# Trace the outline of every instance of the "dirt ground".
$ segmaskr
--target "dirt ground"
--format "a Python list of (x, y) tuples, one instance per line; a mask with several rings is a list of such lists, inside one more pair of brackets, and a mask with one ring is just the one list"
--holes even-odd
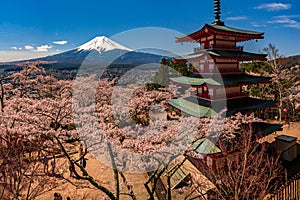
[[(69, 197), (73, 200), (104, 200), (108, 199), (105, 194), (96, 189), (87, 182), (85, 181), (79, 181), (74, 178), (70, 178), (67, 164), (65, 163), (61, 168), (57, 169), (57, 174), (63, 175), (66, 180), (60, 179), (58, 180), (59, 187), (58, 187), (51, 191), (46, 193), (38, 198), (36, 200), (50, 200), (54, 199), (54, 193), (57, 192), (61, 194), (64, 200)], [(195, 191), (188, 195), (196, 197), (201, 194), (199, 193), (205, 192), (213, 186), (189, 161), (185, 161), (182, 167), (186, 172), (191, 174), (193, 178), (198, 180), (202, 184), (197, 186), (197, 189), (194, 185), (179, 190), (173, 190), (172, 194), (172, 198), (177, 200), (183, 199), (191, 190)], [(112, 191), (114, 191), (114, 187), (113, 170), (94, 158), (94, 155), (88, 155), (87, 167), (86, 168), (90, 175), (99, 182), (110, 189)], [(147, 181), (148, 175), (145, 173), (123, 173), (126, 177), (128, 182), (133, 185), (133, 190), (138, 200), (147, 200), (148, 194), (143, 184)], [(122, 184), (122, 180), (120, 177), (121, 187), (121, 193), (128, 192), (124, 184)], [(131, 198), (125, 195), (121, 195), (120, 198), (122, 200), (130, 200)], [(61, 159), (59, 162), (64, 161)], [(183, 157), (182, 155), (181, 159), (182, 161)]]
[[(66, 162), (62, 168), (58, 169), (58, 173), (62, 174), (67, 180), (60, 179), (59, 183), (59, 187), (54, 190), (49, 192), (38, 198), (38, 200), (52, 200), (53, 198), (54, 192), (59, 192), (62, 196), (64, 200), (69, 196), (73, 200), (79, 200), (83, 199), (90, 200), (100, 200), (109, 199), (103, 193), (96, 189), (85, 181), (79, 181), (73, 178), (69, 178), (68, 166)], [(99, 161), (95, 159), (93, 155), (88, 155), (87, 167), (86, 168), (89, 173), (98, 181), (113, 191), (114, 191), (113, 184), (114, 186), (113, 173), (112, 169), (108, 167)], [(133, 190), (136, 195), (138, 200), (143, 200), (147, 199), (147, 193), (143, 185), (143, 184), (147, 179), (146, 173), (125, 173), (128, 182), (133, 185)], [(300, 122), (293, 122), (289, 125), (284, 123), (282, 131), (278, 131), (264, 138), (264, 139), (270, 143), (274, 141), (276, 136), (284, 134), (296, 137), (300, 140)], [(127, 200), (131, 199), (129, 196), (121, 195), (121, 200)], [(121, 184), (121, 192), (126, 192), (127, 190), (124, 184)], [(280, 123), (278, 122), (272, 121), (272, 123)], [(185, 166), (191, 167), (189, 164)], [(179, 194), (177, 199), (180, 199)]]
[(269, 135), (264, 138), (264, 140), (270, 143), (273, 143), (271, 142), (275, 141), (275, 137), (279, 136), (280, 135), (286, 135), (296, 137), (299, 142), (300, 140), (300, 122), (292, 122), (289, 124), (284, 123), (286, 122), (273, 121), (269, 121), (272, 123), (284, 124), (283, 125), (283, 130), (275, 132), (274, 133)]
[[(57, 192), (61, 194), (64, 200), (69, 196), (73, 200), (104, 200), (108, 199), (105, 194), (96, 189), (90, 184), (86, 181), (80, 181), (76, 179), (69, 176), (69, 172), (67, 163), (65, 163), (60, 169), (56, 169), (58, 174), (62, 174), (65, 179), (60, 179), (58, 182), (60, 186), (36, 199), (39, 200), (50, 200), (54, 199), (54, 192)], [(94, 156), (87, 154), (87, 164), (86, 169), (91, 176), (100, 183), (114, 192), (114, 187), (113, 170), (94, 158)], [(128, 182), (133, 185), (133, 189), (135, 194), (142, 200), (147, 199), (147, 193), (143, 185), (147, 178), (147, 175), (144, 173), (138, 173), (134, 174), (130, 173), (123, 173), (126, 177)], [(120, 189), (123, 193), (128, 191), (120, 178), (121, 187)], [(127, 196), (121, 195), (121, 200), (127, 200), (132, 199)], [(67, 162), (62, 159), (57, 162)]]

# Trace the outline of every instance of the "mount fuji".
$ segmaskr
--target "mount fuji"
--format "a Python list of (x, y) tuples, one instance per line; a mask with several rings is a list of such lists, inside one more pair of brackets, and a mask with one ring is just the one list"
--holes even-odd
[(128, 68), (140, 65), (151, 63), (159, 63), (161, 59), (167, 57), (165, 56), (159, 55), (134, 51), (104, 36), (99, 36), (81, 45), (74, 49), (61, 53), (45, 57), (21, 61), (6, 63), (0, 63), (0, 68), (11, 71), (18, 65), (23, 62), (27, 62), (42, 61), (43, 65), (46, 69), (63, 70), (77, 70), (84, 64), (90, 66), (98, 66), (112, 68)]
[(79, 51), (88, 51), (95, 50), (99, 52), (100, 53), (113, 50), (119, 50), (132, 51), (132, 50), (120, 44), (115, 42), (108, 38), (104, 36), (98, 36), (90, 41), (76, 48), (78, 52)]

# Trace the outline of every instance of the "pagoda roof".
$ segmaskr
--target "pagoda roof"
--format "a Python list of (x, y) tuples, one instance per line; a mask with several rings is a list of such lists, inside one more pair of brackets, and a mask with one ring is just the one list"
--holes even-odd
[(283, 125), (281, 124), (275, 124), (263, 122), (254, 122), (253, 125), (254, 130), (253, 131), (253, 135), (259, 137), (257, 138), (261, 138), (273, 133), (273, 132), (277, 131), (281, 129)]
[(213, 117), (224, 109), (227, 108), (226, 116), (230, 116), (235, 114), (239, 112), (247, 112), (255, 110), (269, 107), (275, 104), (277, 102), (270, 100), (265, 100), (254, 98), (248, 97), (244, 97), (232, 99), (224, 100), (215, 100), (213, 101), (195, 97), (191, 96), (190, 97), (167, 100), (169, 104), (185, 113), (199, 118), (203, 117), (207, 117), (209, 118)]
[[(262, 109), (272, 106), (276, 104), (276, 101), (270, 100), (265, 100), (256, 98), (248, 97), (240, 97), (242, 98), (227, 99), (225, 103), (224, 104), (224, 100), (218, 100), (212, 101), (199, 98), (196, 98), (198, 104), (209, 107), (214, 109), (215, 112), (219, 112), (223, 110), (224, 109), (224, 105), (226, 102), (226, 107), (227, 111), (226, 112), (226, 116), (230, 116), (235, 114), (239, 112), (247, 112), (255, 110)], [(187, 101), (188, 100), (195, 102), (194, 97), (188, 97)]]
[(243, 74), (229, 74), (221, 75), (221, 76), (223, 80), (223, 84), (226, 86), (230, 86), (242, 84), (249, 84), (264, 83), (268, 82), (272, 79), (271, 77), (257, 76), (247, 74), (241, 73)]
[(180, 164), (175, 164), (171, 169), (167, 171), (165, 175), (170, 174), (171, 174), (170, 179), (170, 184), (172, 189), (176, 189), (185, 179), (189, 178), (190, 174), (191, 173), (187, 171), (182, 169)]
[(176, 38), (176, 42), (180, 43), (181, 42), (194, 42), (198, 43), (199, 42), (201, 38), (212, 35), (216, 35), (232, 36), (236, 37), (236, 41), (239, 42), (255, 39), (263, 39), (264, 37), (264, 33), (263, 32), (259, 32), (246, 30), (235, 28), (230, 27), (228, 26), (216, 24), (208, 25), (210, 24), (205, 24), (201, 29), (197, 31), (190, 34), (177, 37)]
[(217, 114), (214, 110), (209, 107), (204, 106), (194, 103), (182, 98), (177, 98), (179, 99), (173, 99), (167, 100), (168, 103), (174, 107), (177, 108), (183, 112), (196, 117), (200, 118), (204, 117), (211, 118)]
[(224, 74), (220, 76), (219, 74), (211, 77), (212, 78), (204, 78), (199, 74), (194, 74), (190, 77), (184, 76), (180, 77), (170, 78), (171, 81), (177, 83), (187, 85), (196, 86), (200, 86), (204, 84), (210, 85), (213, 86), (222, 86), (220, 85), (227, 86), (231, 86), (243, 84), (249, 84), (264, 83), (270, 81), (271, 77), (257, 76), (242, 73), (240, 74)]
[(221, 150), (210, 140), (206, 138), (201, 138), (197, 140), (192, 144), (193, 149), (197, 152), (197, 153), (206, 155), (213, 154), (221, 153)]
[(211, 78), (196, 78), (183, 76), (181, 77), (170, 78), (171, 81), (182, 84), (195, 86), (199, 86), (205, 84), (217, 86), (223, 85), (217, 81), (216, 81)]
[[(218, 143), (213, 143), (209, 138), (205, 137), (199, 139), (194, 142), (193, 142), (192, 146), (195, 151), (200, 154), (208, 155), (217, 154), (222, 152), (218, 145)], [(270, 134), (281, 129), (283, 125), (281, 124), (274, 124), (265, 122), (261, 122), (257, 121), (258, 122), (252, 122), (253, 131), (252, 133), (253, 139), (259, 139), (269, 135)]]
[(182, 56), (175, 57), (173, 58), (177, 61), (175, 62), (184, 62), (191, 61), (202, 58), (203, 56), (208, 55), (212, 57), (213, 58), (218, 58), (233, 59), (237, 59), (238, 61), (242, 61), (261, 60), (266, 60), (266, 58), (267, 54), (263, 54), (247, 52), (242, 51), (230, 50), (219, 50), (207, 49), (209, 50), (204, 50), (190, 54)]

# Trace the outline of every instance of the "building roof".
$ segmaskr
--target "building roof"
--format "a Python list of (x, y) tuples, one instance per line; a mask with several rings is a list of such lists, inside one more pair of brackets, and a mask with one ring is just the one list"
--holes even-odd
[(193, 148), (197, 153), (207, 155), (212, 154), (221, 153), (221, 151), (212, 141), (207, 138), (202, 138), (195, 141), (192, 146)]
[(217, 86), (223, 85), (217, 81), (216, 81), (211, 78), (200, 78), (194, 77), (196, 78), (191, 77), (184, 76), (180, 77), (170, 78), (171, 81), (177, 83), (188, 85), (195, 86), (199, 86), (205, 84)]
[(180, 110), (184, 113), (200, 118), (204, 117), (211, 118), (215, 116), (218, 113), (225, 109), (227, 109), (225, 116), (230, 116), (235, 114), (239, 112), (247, 112), (255, 110), (260, 109), (266, 108), (275, 104), (277, 102), (270, 100), (264, 100), (255, 98), (247, 97), (238, 98), (225, 100), (215, 100), (213, 101), (194, 97), (190, 96), (192, 97), (174, 99), (166, 100), (170, 105)]
[(196, 117), (200, 118), (205, 117), (210, 118), (216, 115), (217, 114), (214, 110), (209, 107), (204, 106), (185, 100), (187, 99), (180, 98), (178, 99), (171, 99), (166, 101), (172, 106), (176, 108), (177, 108), (183, 112)]
[(247, 112), (255, 110), (262, 109), (272, 106), (276, 104), (276, 101), (270, 100), (266, 100), (248, 97), (242, 97), (244, 98), (231, 99), (227, 100), (227, 116), (229, 116), (235, 114), (239, 112)]
[(280, 140), (286, 142), (290, 142), (288, 143), (293, 142), (297, 140), (297, 137), (295, 137), (287, 135), (280, 135), (276, 137), (275, 138), (275, 139)]
[(171, 189), (179, 188), (185, 184), (184, 182), (192, 177), (193, 178), (201, 182), (201, 187), (194, 185), (197, 189), (193, 191), (189, 191), (188, 194), (190, 198), (196, 198), (207, 193), (209, 190), (214, 188), (215, 186), (204, 175), (187, 159), (183, 155), (179, 155), (172, 163), (170, 163), (164, 176), (161, 176), (162, 183), (163, 183), (166, 188), (168, 186), (167, 181), (167, 177), (169, 174), (170, 178)]
[(242, 60), (246, 60), (251, 59), (249, 60), (255, 59), (262, 60), (266, 60), (266, 58), (267, 54), (263, 54), (247, 52), (242, 51), (228, 50), (211, 50), (210, 52), (209, 50), (209, 55), (216, 57), (229, 58), (236, 58)]
[(204, 84), (210, 85), (213, 86), (231, 86), (243, 84), (249, 84), (264, 83), (270, 81), (271, 77), (257, 76), (255, 76), (247, 74), (241, 73), (243, 74), (230, 74), (212, 75), (211, 78), (204, 78), (203, 79), (201, 75), (194, 74), (189, 77), (185, 76), (180, 77), (170, 78), (171, 81), (176, 83), (193, 86), (200, 86)]
[(225, 86), (229, 86), (243, 84), (252, 84), (261, 83), (265, 83), (271, 80), (273, 78), (269, 77), (261, 76), (257, 76), (241, 73), (243, 74), (229, 74), (221, 75), (222, 79), (223, 79), (223, 83)]
[(168, 173), (173, 174), (170, 176), (170, 180), (171, 188), (172, 190), (177, 188), (180, 184), (180, 183), (189, 178), (190, 174), (190, 172), (184, 171), (180, 166), (176, 165), (174, 165), (169, 171), (168, 169)]
[(246, 30), (235, 28), (230, 27), (228, 26), (216, 24), (208, 25), (210, 24), (205, 24), (201, 29), (197, 31), (190, 34), (176, 37), (176, 42), (199, 42), (199, 40), (203, 37), (204, 37), (217, 34), (220, 35), (228, 36), (232, 36), (236, 37), (236, 41), (238, 42), (250, 40), (255, 39), (263, 39), (264, 37), (264, 33), (263, 32), (259, 32)]
[(253, 125), (254, 130), (253, 131), (253, 135), (257, 137), (261, 138), (273, 133), (273, 132), (277, 131), (281, 129), (283, 125), (281, 124), (275, 124), (263, 122), (254, 122)]
[(189, 61), (190, 62), (197, 59), (200, 59), (207, 54), (213, 58), (218, 58), (233, 59), (237, 59), (238, 61), (242, 61), (261, 60), (266, 60), (266, 54), (253, 53), (249, 52), (240, 51), (234, 50), (220, 50), (206, 49), (208, 50), (204, 50), (190, 54), (182, 56), (175, 57), (173, 58), (177, 61), (175, 62), (185, 62)]
[(259, 37), (263, 35), (264, 33), (265, 32), (261, 32), (246, 30), (236, 28), (228, 27), (230, 26), (220, 25), (207, 25), (217, 30), (225, 31), (227, 32), (241, 34), (246, 34), (255, 36), (259, 36)]

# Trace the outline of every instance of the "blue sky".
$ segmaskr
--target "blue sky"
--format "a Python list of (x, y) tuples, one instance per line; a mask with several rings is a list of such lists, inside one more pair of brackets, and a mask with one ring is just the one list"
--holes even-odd
[[(148, 48), (152, 42), (154, 48), (168, 49), (172, 47), (176, 34), (190, 33), (199, 29), (206, 23), (210, 23), (214, 20), (213, 9), (213, 0), (142, 0), (113, 1), (90, 0), (54, 0), (48, 1), (26, 0), (2, 0), (0, 5), (0, 61), (15, 60), (23, 58), (35, 57), (70, 50), (100, 35), (104, 35), (132, 48)], [(228, 26), (244, 29), (265, 32), (265, 39), (257, 42), (253, 41), (244, 44), (247, 51), (258, 51), (270, 43), (274, 44), (284, 56), (296, 55), (300, 54), (300, 0), (281, 0), (277, 1), (269, 0), (221, 0), (221, 19)], [(157, 34), (156, 40), (152, 37)]]

